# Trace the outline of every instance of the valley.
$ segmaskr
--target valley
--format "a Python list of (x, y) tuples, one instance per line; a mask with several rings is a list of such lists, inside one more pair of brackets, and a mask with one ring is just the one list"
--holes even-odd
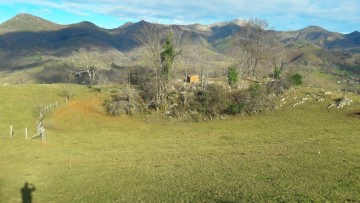
[(212, 24), (166, 25), (141, 21), (122, 25), (115, 29), (101, 28), (90, 22), (62, 25), (28, 14), (20, 14), (0, 25), (0, 202), (22, 202), (21, 189), (27, 188), (35, 202), (360, 202), (360, 35), (357, 31), (347, 34), (332, 32), (317, 26), (310, 26), (296, 31), (278, 31), (269, 29), (267, 22), (260, 19), (237, 20)]

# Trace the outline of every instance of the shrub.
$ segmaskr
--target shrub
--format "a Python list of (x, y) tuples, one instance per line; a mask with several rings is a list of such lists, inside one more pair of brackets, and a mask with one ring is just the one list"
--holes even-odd
[(273, 73), (273, 78), (277, 80), (280, 79), (281, 71), (281, 69), (279, 67), (275, 66)]
[(302, 85), (303, 81), (302, 80), (302, 75), (301, 75), (298, 73), (295, 74), (290, 77), (290, 82), (291, 80), (292, 84), (297, 86)]
[(230, 97), (231, 101), (231, 104), (227, 107), (225, 112), (228, 114), (232, 114), (233, 115), (245, 113), (248, 114), (252, 114), (266, 110), (274, 108), (274, 104), (269, 97), (268, 91), (262, 86), (258, 84), (251, 84), (248, 89), (244, 90), (235, 91), (231, 93)]
[(245, 108), (245, 104), (243, 103), (232, 103), (234, 104), (230, 104), (226, 110), (225, 112), (228, 114), (235, 115), (243, 113)]
[(267, 90), (269, 93), (273, 93), (277, 95), (280, 95), (285, 92), (284, 91), (288, 89), (292, 86), (292, 82), (290, 81), (288, 77), (286, 78), (282, 78), (278, 80), (272, 81), (271, 82), (267, 84)]
[(109, 100), (105, 100), (104, 104), (103, 105), (105, 109), (108, 114), (114, 116), (118, 116), (122, 114), (126, 114), (127, 112), (126, 110), (128, 105), (126, 101), (121, 97), (118, 95), (113, 95), (111, 99)]
[(147, 103), (149, 107), (156, 109), (155, 98), (156, 100), (157, 94), (155, 80), (152, 80), (153, 76), (152, 73), (144, 73), (144, 76), (142, 77), (137, 78), (138, 80), (137, 82), (139, 86), (140, 92), (141, 98), (142, 96), (143, 101)]
[(227, 92), (224, 88), (224, 87), (217, 85), (208, 85), (205, 90), (201, 90), (196, 92), (193, 100), (191, 103), (192, 108), (200, 113), (201, 113), (212, 118), (224, 112), (229, 104), (229, 98)]
[(228, 68), (228, 83), (230, 86), (234, 86), (238, 81), (238, 72), (236, 68), (236, 67), (233, 66), (233, 67)]
[(130, 115), (143, 113), (145, 109), (144, 110), (144, 105), (142, 100), (137, 90), (128, 88), (120, 90), (117, 94), (112, 95), (112, 99), (105, 100), (104, 104), (103, 105), (105, 109), (108, 114), (114, 116), (118, 116), (122, 114), (125, 114)]
[(46, 83), (72, 83), (76, 82), (75, 79), (74, 75), (72, 74), (73, 70), (73, 68), (69, 65), (65, 63), (61, 64), (54, 64), (46, 65), (42, 71), (38, 73), (35, 77), (41, 82)]

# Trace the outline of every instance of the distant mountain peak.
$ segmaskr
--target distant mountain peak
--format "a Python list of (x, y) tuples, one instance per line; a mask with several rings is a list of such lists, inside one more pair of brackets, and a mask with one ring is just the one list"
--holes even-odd
[(25, 18), (23, 17), (27, 18), (31, 17), (32, 18), (40, 18), (33, 15), (25, 13), (20, 13), (18, 14), (13, 18)]
[(151, 27), (156, 26), (158, 25), (150, 22), (144, 21), (146, 20), (141, 20), (141, 21), (134, 23), (126, 27), (131, 28), (141, 29), (145, 27)]
[(246, 24), (246, 20), (242, 19), (234, 19), (234, 20), (226, 22), (219, 22), (211, 24), (206, 27), (210, 28), (217, 27), (222, 27), (230, 25), (243, 26)]
[(312, 25), (307, 27), (303, 29), (302, 30), (302, 31), (313, 32), (329, 32), (323, 28), (319, 26)]
[(232, 23), (240, 26), (244, 26), (245, 25), (247, 21), (243, 19), (234, 19), (234, 20), (229, 23)]
[(29, 31), (33, 32), (46, 31), (51, 31), (60, 29), (65, 26), (63, 26), (38, 17), (34, 16), (30, 14), (22, 13), (20, 13), (12, 18), (5, 22), (0, 25), (0, 32), (18, 32)]
[(102, 29), (93, 23), (88, 21), (83, 21), (81, 22), (69, 25), (68, 27), (75, 27), (86, 28), (93, 29), (91, 28)]
[(143, 20), (140, 21), (136, 23), (133, 24), (142, 25), (147, 25), (154, 24), (147, 21)]

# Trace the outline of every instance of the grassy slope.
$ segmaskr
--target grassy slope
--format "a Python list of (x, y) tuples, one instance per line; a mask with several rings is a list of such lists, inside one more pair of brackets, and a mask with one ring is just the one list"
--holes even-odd
[(322, 73), (318, 71), (314, 71), (313, 73), (305, 75), (307, 76), (307, 81), (315, 86), (326, 88), (330, 90), (335, 90), (342, 89), (344, 88), (344, 84), (337, 84), (337, 81), (340, 80), (340, 77), (324, 73)]
[[(50, 102), (61, 98), (59, 93), (70, 86), (29, 85), (0, 87), (0, 94), (3, 102), (0, 107), (0, 202), (17, 202), (20, 196), (19, 191), (26, 181), (34, 184), (38, 190), (33, 193), (35, 202), (166, 202), (181, 201), (204, 202), (217, 202), (310, 201), (326, 201), (343, 202), (348, 199), (360, 201), (360, 119), (348, 116), (345, 112), (350, 110), (328, 110), (318, 103), (312, 103), (289, 110), (281, 110), (273, 113), (218, 121), (194, 123), (170, 123), (154, 115), (114, 118), (108, 117), (102, 112), (101, 103), (104, 95), (92, 92), (81, 87), (71, 86), (75, 96), (71, 103), (60, 108), (46, 119), (47, 133), (47, 143), (24, 140), (20, 135), (11, 140), (8, 137), (8, 124), (16, 121), (18, 126), (26, 126), (32, 124), (36, 117), (32, 110), (42, 102), (39, 97)], [(28, 92), (23, 97), (24, 102), (19, 104), (20, 96), (13, 92)], [(33, 99), (25, 99), (30, 95), (38, 95)]]

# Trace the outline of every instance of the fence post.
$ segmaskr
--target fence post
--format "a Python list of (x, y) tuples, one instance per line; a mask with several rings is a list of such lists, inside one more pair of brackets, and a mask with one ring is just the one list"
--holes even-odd
[(42, 127), (41, 132), (41, 137), (42, 141), (45, 141), (45, 129), (46, 128)]
[(25, 135), (26, 141), (28, 138), (28, 130), (29, 129), (25, 128)]
[(10, 138), (14, 137), (13, 136), (13, 127), (14, 126), (10, 125)]

